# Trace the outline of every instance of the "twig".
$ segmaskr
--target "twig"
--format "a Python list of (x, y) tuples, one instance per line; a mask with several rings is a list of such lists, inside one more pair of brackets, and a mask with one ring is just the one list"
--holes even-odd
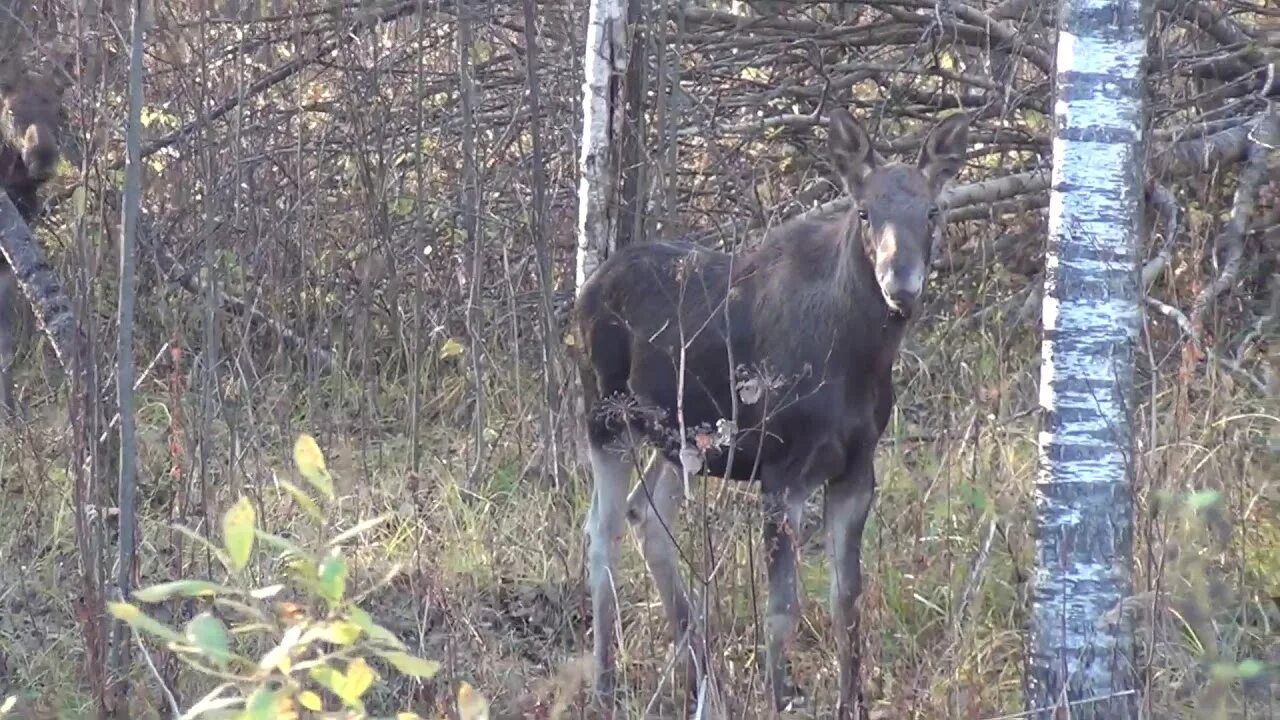
[(138, 633), (131, 633), (132, 639), (145, 660), (147, 666), (154, 677), (161, 691), (165, 697), (174, 718), (180, 717), (182, 713), (181, 709), (175, 697), (165, 683), (163, 678), (156, 667), (148, 650), (142, 642)]
[[(1078, 707), (1095, 703), (1113, 700), (1136, 694), (1137, 690), (1126, 690), (1121, 692), (1075, 701), (1058, 703), (1052, 706), (1041, 707), (1021, 712), (985, 718), (982, 720), (1017, 720), (1055, 711), (1064, 708)], [(1064, 717), (1070, 717), (1068, 712)]]

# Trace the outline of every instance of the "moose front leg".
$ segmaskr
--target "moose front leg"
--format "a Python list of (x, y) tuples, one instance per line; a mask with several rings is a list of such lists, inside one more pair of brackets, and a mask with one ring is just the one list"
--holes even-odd
[(616, 699), (616, 632), (617, 608), (615, 568), (619, 543), (625, 530), (626, 495), (631, 466), (628, 453), (593, 446), (588, 450), (593, 478), (592, 502), (586, 524), (588, 577), (593, 609), (594, 654), (596, 691), (600, 698), (611, 705)]
[(764, 533), (768, 587), (766, 630), (766, 675), (771, 699), (775, 709), (780, 711), (785, 707), (788, 691), (786, 664), (786, 653), (793, 640), (799, 618), (799, 605), (796, 583), (799, 533), (805, 497), (800, 492), (768, 492), (763, 495)]
[(860, 650), (861, 642), (858, 601), (861, 590), (861, 550), (863, 530), (874, 498), (875, 478), (869, 452), (866, 457), (859, 459), (845, 476), (830, 483), (825, 491), (824, 521), (829, 533), (829, 548), (831, 564), (831, 609), (838, 650), (839, 685), (836, 718), (854, 720), (866, 714), (860, 687)]

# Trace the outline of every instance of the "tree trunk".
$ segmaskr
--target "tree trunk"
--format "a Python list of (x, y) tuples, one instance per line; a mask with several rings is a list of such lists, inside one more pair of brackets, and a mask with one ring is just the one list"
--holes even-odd
[(618, 192), (620, 147), (618, 142), (625, 130), (625, 93), (621, 79), (626, 76), (628, 61), (626, 24), (628, 0), (591, 0), (590, 4), (584, 67), (583, 128), (580, 161), (579, 214), (575, 292), (579, 291), (586, 280), (616, 247), (620, 226)]
[(1136, 718), (1132, 625), (1119, 605), (1131, 593), (1133, 438), (1133, 368), (1139, 324), (1139, 235), (1142, 222), (1145, 108), (1143, 76), (1150, 4), (1117, 0), (1064, 0), (1061, 7), (1057, 54), (1055, 133), (1043, 310), (1044, 331), (1040, 402), (1046, 413), (1041, 437), (1041, 470), (1036, 489), (1037, 569), (1033, 583), (1027, 705), (1036, 718)]
[(473, 425), (474, 456), (468, 482), (470, 487), (475, 487), (483, 473), (486, 444), (483, 437), (486, 426), (486, 405), (482, 373), (481, 352), (482, 314), (480, 309), (482, 277), (484, 268), (483, 240), (479, 224), (480, 202), (478, 162), (476, 156), (476, 126), (475, 115), (476, 93), (473, 60), (472, 14), (475, 10), (460, 0), (456, 3), (457, 15), (457, 48), (459, 91), (462, 127), (462, 157), (460, 205), (467, 246), (471, 249), (466, 318), (472, 386), (474, 398)]
[(539, 40), (537, 34), (537, 12), (535, 0), (523, 0), (524, 35), (526, 50), (526, 88), (529, 113), (529, 132), (531, 144), (530, 173), (532, 192), (532, 204), (530, 210), (530, 232), (533, 238), (539, 279), (541, 307), (539, 317), (543, 337), (542, 356), (546, 405), (542, 423), (543, 461), (544, 476), (559, 486), (559, 453), (557, 445), (557, 422), (560, 412), (560, 374), (557, 367), (556, 328), (553, 299), (554, 285), (553, 257), (545, 222), (548, 209), (546, 198), (546, 176), (542, 140), (542, 112), (538, 80), (539, 66)]
[[(126, 161), (119, 249), (120, 271), (118, 294), (117, 376), (116, 383), (119, 420), (119, 449), (117, 494), (119, 525), (116, 589), (119, 601), (128, 601), (132, 591), (132, 581), (136, 571), (136, 463), (137, 453), (135, 432), (134, 371), (135, 260), (141, 203), (141, 113), (143, 101), (143, 43), (144, 19), (141, 0), (134, 0), (131, 9), (131, 34), (128, 85), (128, 123), (126, 127)], [(115, 622), (110, 652), (115, 692), (118, 698), (117, 715), (127, 716), (127, 698), (129, 690), (130, 630), (126, 623)]]

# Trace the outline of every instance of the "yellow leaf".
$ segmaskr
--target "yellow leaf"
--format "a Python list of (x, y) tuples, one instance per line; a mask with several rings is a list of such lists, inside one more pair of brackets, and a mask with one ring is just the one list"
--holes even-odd
[(453, 338), (449, 338), (442, 345), (439, 351), (438, 356), (441, 360), (456, 356), (462, 355), (464, 351), (463, 345), (457, 340)]
[(129, 603), (117, 602), (107, 602), (107, 610), (111, 615), (138, 630), (147, 633), (171, 643), (184, 643), (183, 637), (167, 625), (148, 616), (135, 606)]
[(440, 663), (419, 658), (407, 653), (395, 651), (379, 653), (382, 657), (395, 667), (400, 672), (415, 677), (429, 678), (435, 675), (440, 669)]
[(319, 624), (308, 631), (302, 640), (302, 644), (306, 644), (313, 639), (319, 639), (337, 645), (346, 646), (355, 642), (362, 632), (360, 627), (351, 621), (344, 621), (327, 622)]
[(16, 696), (8, 696), (0, 707), (0, 718), (12, 711), (12, 709), (16, 706), (17, 698)]
[(223, 515), (223, 540), (234, 570), (242, 570), (247, 563), (253, 546), (256, 512), (247, 497), (242, 498)]
[(460, 720), (489, 720), (489, 705), (487, 699), (473, 688), (470, 684), (464, 681), (460, 685), (457, 695), (457, 709)]
[(316, 504), (302, 489), (291, 483), (281, 478), (276, 478), (277, 483), (281, 486), (292, 496), (294, 500), (306, 513), (319, 522), (323, 522), (324, 516), (320, 509)]
[(327, 469), (324, 456), (314, 438), (307, 434), (303, 434), (298, 437), (294, 447), (294, 461), (300, 473), (314, 486), (332, 500), (334, 495), (331, 477)]
[(576, 347), (576, 338), (574, 333), (571, 330), (564, 335), (564, 345), (568, 347)]
[(315, 712), (319, 712), (323, 710), (323, 702), (319, 695), (312, 691), (302, 691), (297, 696), (298, 702), (307, 709)]
[(343, 699), (353, 703), (361, 698), (373, 683), (377, 675), (363, 658), (357, 657), (348, 664)]

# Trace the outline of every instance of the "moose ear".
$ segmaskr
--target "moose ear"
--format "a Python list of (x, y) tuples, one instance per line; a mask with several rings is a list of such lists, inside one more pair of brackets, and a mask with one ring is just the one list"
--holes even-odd
[(829, 120), (828, 139), (832, 162), (848, 194), (856, 197), (860, 194), (863, 178), (874, 169), (878, 160), (868, 135), (861, 125), (857, 122), (847, 110), (837, 109), (832, 112)]
[(934, 192), (939, 192), (945, 184), (957, 175), (964, 161), (967, 147), (970, 116), (964, 112), (948, 116), (938, 123), (925, 140), (918, 159), (918, 166), (928, 179)]

